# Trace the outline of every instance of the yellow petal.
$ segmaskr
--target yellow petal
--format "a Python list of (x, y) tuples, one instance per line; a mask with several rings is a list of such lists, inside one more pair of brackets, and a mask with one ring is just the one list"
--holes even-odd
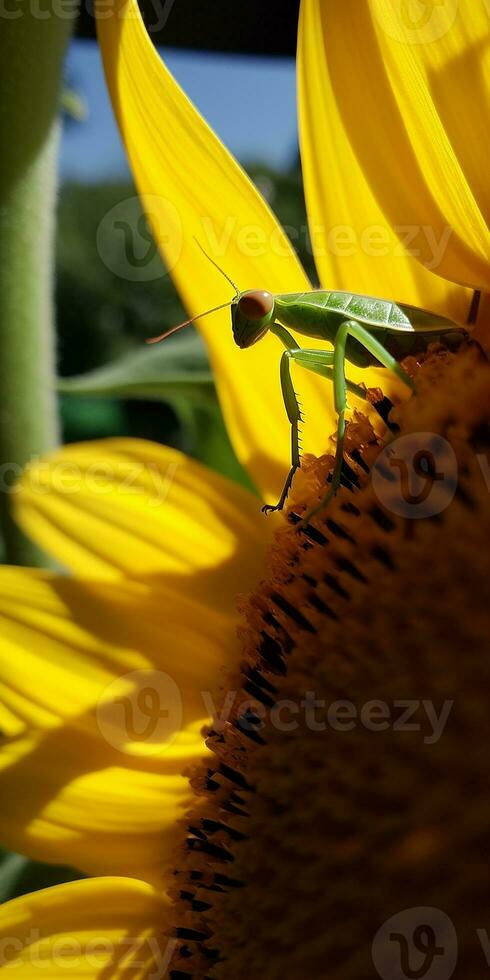
[(11, 712), (4, 704), (0, 704), (0, 731), (3, 736), (12, 737), (22, 733), (24, 729), (24, 725), (20, 722), (15, 713)]
[(103, 878), (65, 884), (20, 897), (0, 907), (0, 967), (23, 980), (33, 980), (41, 975), (49, 977), (82, 977), (86, 980), (109, 977), (114, 980), (130, 977), (135, 980), (165, 976), (173, 948), (173, 941), (166, 939), (165, 934), (169, 921), (169, 903), (167, 899), (144, 883), (125, 878)]
[[(306, 197), (318, 265), (323, 283), (353, 291), (372, 293), (436, 310), (462, 322), (466, 321), (472, 294), (452, 283), (488, 288), (490, 280), (488, 230), (477, 202), (482, 197), (467, 167), (470, 156), (483, 181), (487, 171), (489, 119), (472, 128), (467, 114), (483, 113), (481, 83), (476, 87), (475, 74), (484, 70), (484, 28), (488, 31), (488, 16), (468, 0), (452, 27), (431, 43), (412, 43), (402, 36), (399, 20), (407, 5), (384, 0), (348, 0), (339, 7), (333, 0), (302, 0), (299, 39), (299, 83), (300, 133)], [(420, 5), (444, 19), (451, 4)], [(463, 132), (470, 138), (463, 153)], [(398, 32), (389, 32), (396, 21)]]
[(176, 451), (143, 440), (115, 439), (69, 446), (31, 466), (23, 478), (14, 502), (17, 519), (28, 534), (73, 571), (90, 578), (143, 580), (154, 588), (166, 586), (194, 597), (229, 615), (235, 609), (236, 593), (253, 588), (261, 575), (264, 553), (274, 527), (260, 512), (260, 502), (254, 496)]
[[(455, 0), (429, 5), (419, 24), (415, 24), (386, 0), (370, 0), (371, 18), (394, 101), (386, 118), (387, 125), (397, 124), (387, 155), (383, 155), (383, 174), (387, 179), (394, 170), (397, 150), (413, 150), (406, 160), (407, 204), (416, 222), (429, 221), (435, 230), (448, 225), (452, 232), (437, 271), (447, 278), (489, 291), (490, 285), (490, 193), (487, 176), (490, 147), (490, 23), (488, 5), (470, 0)], [(382, 196), (388, 213), (396, 214), (397, 203), (392, 187), (385, 187)], [(397, 145), (403, 119), (403, 142)], [(381, 60), (375, 59), (375, 71), (379, 70)], [(368, 162), (371, 156), (368, 151), (364, 159)]]
[(150, 878), (169, 861), (180, 832), (178, 824), (190, 802), (190, 786), (182, 772), (207, 754), (201, 728), (212, 713), (223, 666), (237, 656), (234, 621), (182, 596), (119, 583), (71, 581), (51, 574), (4, 567), (0, 569), (0, 699), (18, 727), (0, 743), (0, 796), (5, 802), (0, 811), (0, 839), (11, 848), (38, 859), (71, 864), (90, 873), (124, 873)]
[[(139, 750), (124, 733), (124, 720), (129, 708), (111, 713), (113, 705), (126, 696), (136, 703), (140, 690), (152, 685), (169, 714), (159, 728), (162, 753), (166, 759), (176, 733), (208, 715), (200, 692), (216, 688), (223, 665), (232, 663), (236, 657), (235, 621), (179, 593), (120, 584), (74, 580), (44, 572), (0, 566), (0, 700), (25, 728), (56, 728), (66, 722), (97, 737), (102, 724), (109, 740), (111, 736), (125, 753), (140, 754)], [(142, 698), (139, 725), (144, 729), (145, 709), (150, 716), (153, 705)], [(160, 743), (152, 734), (148, 754), (157, 756)]]
[[(158, 244), (191, 316), (232, 299), (233, 290), (199, 250), (195, 237), (242, 290), (259, 287), (277, 293), (307, 290), (308, 280), (284, 234), (262, 197), (177, 85), (153, 47), (140, 16), (136, 0), (118, 0), (110, 12), (100, 0), (97, 23), (109, 91), (135, 179)], [(238, 455), (265, 496), (277, 493), (289, 460), (289, 433), (279, 388), (279, 343), (269, 336), (248, 351), (240, 351), (232, 341), (229, 310), (198, 323), (208, 345), (229, 432)], [(333, 417), (323, 384), (307, 373), (300, 380), (309, 425), (305, 428), (306, 448), (323, 452)]]
[(3, 804), (0, 816), (0, 838), (5, 846), (34, 859), (70, 865), (89, 874), (126, 874), (156, 882), (164, 868), (171, 867), (175, 848), (182, 836), (181, 822), (191, 803), (192, 795), (188, 780), (179, 773), (188, 765), (194, 765), (204, 754), (204, 744), (198, 730), (188, 731), (186, 751), (182, 750), (180, 759), (172, 752), (167, 761), (159, 759), (157, 769), (155, 759), (119, 755), (120, 763), (101, 741), (64, 726), (49, 733), (36, 732), (2, 744), (0, 754), (0, 785)]

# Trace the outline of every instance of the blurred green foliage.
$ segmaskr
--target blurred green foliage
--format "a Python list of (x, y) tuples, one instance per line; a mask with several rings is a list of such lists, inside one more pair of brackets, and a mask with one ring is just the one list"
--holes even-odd
[[(72, 394), (68, 394), (69, 386), (61, 384), (61, 405), (64, 437), (67, 442), (122, 435), (146, 438), (182, 449), (228, 476), (248, 485), (248, 480), (234, 454), (226, 434), (217, 402), (203, 345), (196, 333), (176, 339), (168, 353), (167, 365), (174, 364), (180, 349), (188, 384), (181, 383), (180, 398), (175, 384), (172, 392), (167, 370), (167, 392), (147, 392), (130, 383), (141, 370), (141, 357), (151, 366), (150, 351), (144, 344), (145, 339), (184, 319), (186, 314), (171, 281), (158, 257), (151, 259), (154, 278), (146, 279), (146, 265), (131, 267), (131, 280), (127, 276), (126, 241), (115, 223), (126, 216), (125, 202), (134, 201), (135, 191), (131, 184), (114, 183), (97, 186), (69, 185), (62, 189), (59, 212), (57, 302), (59, 343), (59, 373), (63, 379), (96, 373), (102, 379), (74, 385)], [(196, 389), (202, 390), (203, 371), (206, 375), (207, 398), (206, 405), (191, 397), (191, 379), (195, 377)], [(102, 383), (107, 371), (126, 376), (126, 388)], [(104, 236), (102, 250), (98, 230), (116, 208), (115, 217), (109, 217), (109, 233)], [(154, 381), (158, 379), (157, 362), (165, 370), (162, 359), (155, 351)], [(144, 220), (138, 207), (138, 220), (132, 207), (130, 216), (132, 225)]]
[[(146, 247), (140, 222), (144, 221), (131, 184), (114, 183), (95, 186), (69, 185), (62, 189), (59, 212), (57, 305), (59, 340), (59, 372), (64, 379), (74, 375), (78, 380), (61, 386), (64, 435), (67, 442), (114, 435), (138, 436), (173, 445), (248, 487), (250, 482), (237, 460), (228, 439), (209, 372), (204, 347), (192, 328), (159, 349), (143, 348), (144, 340), (181, 321), (186, 315), (170, 279), (158, 257), (150, 254), (152, 277), (148, 279), (148, 265), (144, 260), (130, 265), (128, 278), (128, 244), (122, 226), (132, 224), (130, 248)], [(305, 210), (299, 170), (279, 175), (257, 165), (250, 173), (290, 234), (310, 274), (314, 274), (307, 238)]]
[(56, 866), (30, 860), (21, 855), (10, 853), (0, 847), (0, 903), (17, 897), (23, 894), (66, 882), (79, 879), (85, 876), (74, 869), (60, 865)]
[[(98, 247), (98, 227), (112, 209), (136, 195), (132, 184), (113, 183), (97, 186), (67, 185), (62, 188), (59, 204), (57, 298), (57, 318), (59, 346), (60, 400), (65, 442), (124, 435), (142, 437), (180, 448), (222, 473), (250, 487), (249, 479), (234, 455), (219, 408), (204, 346), (192, 327), (160, 348), (145, 348), (144, 340), (185, 319), (185, 311), (162, 265), (158, 276), (145, 282), (145, 264), (131, 280), (124, 274), (128, 265), (123, 234), (105, 235), (103, 255)], [(307, 240), (305, 211), (299, 169), (279, 175), (257, 165), (249, 172), (291, 236), (312, 279), (315, 275)], [(51, 866), (0, 850), (0, 901), (81, 876), (73, 869)]]

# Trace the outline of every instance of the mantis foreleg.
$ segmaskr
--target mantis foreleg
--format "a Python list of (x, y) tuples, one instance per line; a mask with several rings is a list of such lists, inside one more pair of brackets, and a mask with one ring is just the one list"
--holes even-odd
[[(286, 347), (281, 359), (280, 371), (282, 392), (287, 414), (291, 425), (291, 467), (287, 477), (277, 505), (264, 505), (262, 509), (264, 513), (269, 513), (275, 510), (283, 510), (296, 470), (300, 467), (299, 437), (299, 423), (301, 419), (301, 413), (292, 382), (290, 368), (292, 360), (304, 368), (333, 381), (333, 368), (334, 352), (304, 349), (295, 345), (294, 338), (283, 328), (278, 325), (274, 331)], [(345, 379), (346, 387), (361, 399), (366, 397), (365, 388)]]
[(345, 321), (339, 328), (336, 335), (333, 356), (333, 372), (334, 398), (335, 409), (338, 416), (336, 454), (331, 484), (328, 492), (319, 505), (307, 514), (303, 520), (308, 521), (316, 513), (326, 507), (339, 488), (341, 480), (346, 423), (345, 419), (345, 412), (347, 405), (347, 390), (348, 384), (345, 374), (345, 367), (348, 338), (352, 337), (365, 347), (384, 367), (391, 371), (410, 388), (414, 387), (412, 380), (401, 367), (397, 361), (371, 333), (355, 321)]
[(281, 389), (286, 410), (291, 427), (291, 466), (277, 505), (265, 505), (261, 508), (265, 514), (278, 510), (282, 510), (288, 495), (294, 475), (300, 464), (299, 435), (299, 424), (301, 420), (301, 412), (293, 386), (290, 369), (290, 363), (293, 358), (294, 352), (287, 348), (282, 355), (280, 366)]

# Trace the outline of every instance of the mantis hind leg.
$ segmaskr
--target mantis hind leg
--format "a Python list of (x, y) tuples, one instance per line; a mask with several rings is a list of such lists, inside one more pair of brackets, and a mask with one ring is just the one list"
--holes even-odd
[(347, 405), (347, 390), (348, 384), (345, 373), (345, 364), (347, 357), (347, 347), (349, 336), (355, 339), (386, 368), (413, 390), (414, 385), (411, 379), (403, 370), (398, 362), (368, 330), (355, 321), (345, 321), (339, 328), (336, 336), (333, 357), (333, 377), (335, 409), (338, 417), (336, 450), (334, 466), (329, 490), (319, 505), (307, 513), (304, 522), (326, 507), (339, 489), (341, 482), (346, 426), (345, 413)]
[[(333, 382), (333, 369), (334, 353), (330, 351), (322, 351), (299, 348), (289, 346), (282, 355), (280, 372), (282, 393), (286, 410), (291, 426), (291, 466), (277, 505), (264, 505), (262, 509), (265, 514), (284, 508), (294, 476), (300, 465), (299, 436), (299, 424), (302, 419), (299, 406), (291, 378), (290, 365), (292, 360), (302, 367)], [(365, 391), (361, 386), (357, 385), (345, 378), (344, 381), (347, 389), (361, 398), (365, 398)]]

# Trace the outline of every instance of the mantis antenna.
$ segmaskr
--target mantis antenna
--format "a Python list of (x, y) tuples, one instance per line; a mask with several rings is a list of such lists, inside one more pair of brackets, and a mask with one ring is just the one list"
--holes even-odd
[(146, 340), (146, 343), (151, 344), (157, 343), (166, 339), (170, 336), (196, 321), (198, 319), (225, 308), (230, 307), (233, 301), (230, 301), (195, 316), (175, 326), (170, 328), (160, 335)]
[[(147, 339), (145, 343), (152, 344), (160, 342), (194, 322), (198, 319), (225, 308), (231, 306), (233, 301), (230, 301), (195, 316), (167, 330), (162, 334), (152, 338)], [(196, 237), (195, 239), (196, 243), (210, 263), (218, 270), (233, 288), (236, 294), (237, 299), (240, 295), (238, 288), (234, 282), (227, 274), (205, 250)]]
[(195, 239), (196, 243), (205, 256), (209, 261), (222, 275), (234, 289), (237, 297), (241, 294), (238, 288), (235, 283), (227, 274), (209, 254), (205, 250), (196, 237)]

